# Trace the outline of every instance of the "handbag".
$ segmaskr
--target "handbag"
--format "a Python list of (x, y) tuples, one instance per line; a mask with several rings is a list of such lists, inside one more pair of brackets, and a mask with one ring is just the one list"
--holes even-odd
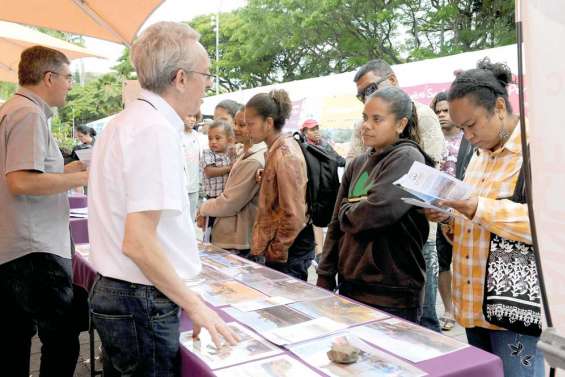
[[(482, 310), (486, 321), (494, 325), (525, 335), (537, 336), (541, 335), (541, 293), (533, 246), (519, 241), (510, 240), (492, 233), (486, 269)], [(525, 186), (525, 172), (522, 166), (514, 193), (510, 200), (519, 203), (526, 203)]]

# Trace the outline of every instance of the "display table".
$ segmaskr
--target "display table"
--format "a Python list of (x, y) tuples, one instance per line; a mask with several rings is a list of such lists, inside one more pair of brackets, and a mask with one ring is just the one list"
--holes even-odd
[(71, 209), (76, 208), (86, 208), (87, 206), (87, 196), (83, 194), (82, 194), (72, 193), (74, 194), (69, 194), (68, 198), (69, 200), (69, 205)]
[[(433, 376), (492, 377), (503, 377), (501, 360), (496, 356), (473, 347), (466, 347), (458, 351), (428, 360), (412, 364)], [(214, 376), (214, 372), (197, 356), (181, 346), (181, 364), (182, 376)], [(73, 273), (75, 283), (89, 291), (97, 274), (84, 256), (78, 252), (73, 259)], [(183, 312), (180, 323), (180, 331), (186, 331), (191, 329), (192, 325), (190, 321)], [(218, 308), (213, 308), (227, 323), (235, 320)], [(285, 354), (297, 360), (300, 360), (288, 351), (284, 350)]]

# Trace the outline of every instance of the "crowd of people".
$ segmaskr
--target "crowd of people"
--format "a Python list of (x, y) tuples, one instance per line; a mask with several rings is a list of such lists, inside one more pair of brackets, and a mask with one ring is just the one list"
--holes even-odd
[[(211, 85), (208, 56), (196, 32), (186, 25), (163, 21), (146, 29), (132, 46), (131, 55), (142, 89), (139, 97), (112, 120), (99, 137), (85, 127), (76, 129), (82, 148), (94, 148), (89, 170), (80, 160), (65, 163), (47, 124), (54, 106), (62, 106), (72, 82), (68, 59), (62, 53), (36, 45), (23, 52), (19, 68), (19, 91), (0, 108), (0, 199), (4, 205), (0, 217), (0, 293), (4, 299), (1, 314), (0, 364), (18, 376), (28, 376), (31, 338), (37, 331), (42, 343), (41, 376), (72, 376), (78, 355), (78, 331), (73, 324), (73, 296), (67, 190), (88, 185), (90, 261), (98, 274), (89, 298), (91, 318), (103, 344), (105, 376), (179, 375), (179, 310), (183, 310), (193, 322), (195, 336), (206, 327), (217, 346), (239, 341), (226, 324), (182, 280), (192, 278), (201, 271), (195, 224), (213, 244), (301, 280), (306, 280), (319, 242), (309, 215), (307, 163), (296, 137), (284, 129), (293, 107), (286, 90), (255, 94), (245, 105), (227, 99), (216, 106), (213, 121), (207, 125), (207, 146), (194, 126), (201, 121), (200, 100)], [(342, 158), (320, 134), (320, 122), (307, 118), (299, 127), (305, 141), (333, 157), (345, 170), (317, 267), (317, 285), (436, 331), (450, 330), (456, 322), (464, 327), (470, 344), (500, 356), (506, 376), (543, 376), (543, 355), (536, 345), (539, 338), (492, 326), (482, 315), (482, 297), (491, 233), (531, 243), (527, 206), (507, 200), (513, 194), (522, 162), (520, 127), (509, 101), (507, 87), (513, 77), (506, 66), (484, 59), (473, 69), (458, 73), (448, 92), (438, 93), (429, 106), (413, 101), (401, 88), (393, 70), (384, 60), (371, 60), (357, 70), (354, 80), (359, 100), (364, 104), (362, 120), (356, 122), (348, 156)], [(417, 161), (470, 183), (475, 192), (469, 199), (441, 202), (451, 213), (420, 209), (401, 200), (407, 194), (394, 184)], [(438, 318), (435, 295), (439, 291), (446, 312)]]

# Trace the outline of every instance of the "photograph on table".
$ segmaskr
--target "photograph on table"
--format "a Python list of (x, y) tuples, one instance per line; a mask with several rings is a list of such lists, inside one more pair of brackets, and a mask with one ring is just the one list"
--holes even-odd
[(241, 268), (241, 267), (253, 265), (253, 262), (247, 260), (239, 257), (235, 255), (225, 253), (227, 254), (211, 254), (201, 255), (201, 263), (209, 265), (221, 271), (226, 271), (231, 274), (236, 273), (235, 269)]
[(247, 284), (248, 283), (263, 280), (277, 280), (288, 279), (288, 275), (282, 273), (266, 267), (259, 265), (253, 264), (255, 265), (250, 265), (239, 268), (235, 271), (233, 278)]
[(440, 334), (407, 321), (392, 318), (389, 319), (353, 328), (350, 331), (363, 339), (384, 349), (396, 355), (413, 362), (418, 362), (438, 357), (467, 347), (469, 346), (454, 339)]
[(247, 312), (241, 311), (232, 307), (225, 308), (222, 310), (238, 321), (246, 325), (256, 331), (262, 333), (262, 332), (293, 325), (311, 320), (312, 318), (302, 313), (282, 305)]
[(186, 285), (192, 287), (205, 283), (218, 282), (220, 281), (233, 280), (232, 277), (206, 264), (202, 264), (202, 270), (198, 275), (191, 279), (185, 279), (184, 281)]
[(282, 350), (261, 339), (261, 338), (242, 326), (234, 322), (228, 323), (230, 328), (239, 339), (239, 343), (233, 347), (226, 342), (219, 348), (215, 346), (208, 331), (204, 327), (197, 339), (192, 338), (193, 331), (182, 332), (180, 335), (180, 343), (191, 352), (195, 354), (207, 364), (212, 369), (217, 369), (257, 359), (280, 354)]
[(281, 296), (298, 301), (313, 300), (326, 297), (330, 297), (334, 294), (330, 292), (307, 283), (296, 279), (286, 279), (284, 280), (260, 280), (246, 283), (247, 285), (260, 291), (270, 296)]
[(285, 345), (292, 344), (320, 337), (328, 335), (344, 329), (347, 325), (331, 320), (332, 319), (322, 317), (297, 324), (263, 332), (262, 335), (270, 341), (278, 345)]
[(248, 301), (230, 305), (236, 309), (243, 312), (253, 311), (270, 307), (289, 304), (294, 302), (294, 300), (279, 296), (271, 296), (273, 297), (268, 297), (264, 299)]
[(228, 254), (229, 252), (214, 245), (210, 243), (206, 243), (200, 240), (197, 240), (197, 246), (198, 250), (201, 254), (208, 254), (206, 253), (215, 254), (219, 254), (217, 253), (224, 254)]
[(299, 302), (291, 304), (288, 306), (315, 318), (322, 317), (326, 317), (349, 326), (389, 318), (390, 316), (385, 313), (360, 304), (355, 303), (342, 297), (336, 296), (315, 300)]
[[(340, 333), (294, 346), (290, 346), (289, 350), (300, 358), (306, 363), (314, 367), (320, 371), (331, 377), (419, 377), (427, 375), (426, 372), (380, 350), (369, 345), (355, 336), (348, 333)], [(358, 359), (355, 363), (347, 364), (343, 364), (334, 362), (329, 359), (327, 352), (331, 350), (333, 345), (349, 345), (359, 349)]]
[(262, 360), (244, 364), (219, 370), (214, 373), (218, 377), (294, 377), (298, 376), (303, 377), (319, 377), (319, 374), (295, 359), (287, 355), (281, 355)]
[(263, 299), (267, 297), (263, 294), (236, 281), (223, 281), (219, 282), (206, 282), (191, 288), (201, 295), (204, 300), (214, 306), (223, 306), (252, 300)]

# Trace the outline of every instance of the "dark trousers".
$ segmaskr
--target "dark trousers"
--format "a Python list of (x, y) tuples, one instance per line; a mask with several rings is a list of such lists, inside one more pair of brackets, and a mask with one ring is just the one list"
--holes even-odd
[(4, 264), (0, 266), (0, 296), (2, 300), (2, 307), (0, 311), (0, 366), (2, 375), (17, 377), (29, 377), (31, 340), (37, 331), (42, 344), (40, 372), (40, 377), (73, 377), (80, 349), (78, 337), (79, 333), (73, 311), (72, 260), (46, 253), (32, 253)]
[(286, 263), (266, 261), (266, 266), (288, 275), (307, 282), (308, 270), (315, 256), (315, 249), (316, 245), (313, 228), (312, 224), (307, 224), (303, 230), (298, 234), (294, 242), (288, 250), (288, 259)]
[[(419, 324), (422, 314), (422, 309), (420, 306), (411, 308), (406, 308), (388, 307), (366, 303), (366, 304), (379, 310), (414, 323)], [(348, 297), (355, 299), (354, 293), (356, 286), (343, 281), (339, 286), (339, 294)]]
[(104, 352), (104, 377), (126, 376), (145, 377), (171, 377), (180, 375), (179, 337), (179, 307), (153, 286), (138, 284), (98, 276), (90, 295), (92, 321), (99, 334)]
[(312, 263), (315, 255), (315, 248), (308, 253), (300, 256), (296, 256), (292, 254), (289, 254), (288, 259), (286, 263), (272, 262), (267, 261), (265, 264), (268, 267), (278, 271), (286, 274), (292, 277), (305, 281), (307, 281), (308, 275), (308, 269)]

